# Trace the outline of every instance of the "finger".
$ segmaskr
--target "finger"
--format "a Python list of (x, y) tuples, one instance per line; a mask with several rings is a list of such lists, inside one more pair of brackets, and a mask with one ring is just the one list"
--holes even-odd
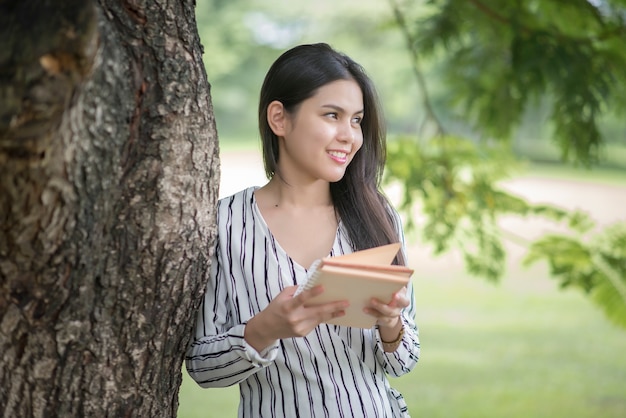
[(297, 291), (299, 286), (295, 285), (291, 286), (289, 286), (284, 288), (281, 293), (284, 293), (285, 295), (292, 296), (292, 298)]
[(291, 306), (296, 307), (304, 305), (307, 301), (316, 296), (323, 293), (323, 286), (315, 286), (315, 287), (303, 291), (296, 296), (292, 296)]
[(410, 303), (409, 299), (403, 296), (399, 295), (393, 299), (387, 306), (397, 309), (402, 309), (410, 305)]
[(376, 309), (371, 307), (367, 307), (362, 310), (367, 314), (373, 316), (379, 319), (384, 318), (389, 318), (389, 319), (398, 317), (400, 314), (400, 312), (396, 310), (384, 309)]
[(371, 315), (376, 318), (376, 323), (380, 326), (388, 326), (390, 327), (395, 325), (399, 319), (399, 315), (391, 316), (384, 315), (376, 310), (368, 308), (363, 309), (367, 314)]
[(298, 295), (299, 303), (306, 307), (322, 305), (337, 303), (341, 304), (345, 302), (347, 305), (347, 300), (340, 300), (326, 301), (322, 302), (316, 301), (311, 302), (314, 298), (324, 292), (324, 288), (321, 286), (316, 286), (309, 290), (305, 291)]
[(390, 302), (386, 303), (383, 302), (378, 299), (372, 299), (369, 306), (383, 313), (388, 313), (397, 310), (398, 306), (398, 301), (395, 296), (394, 297)]
[(399, 292), (394, 294), (390, 302), (386, 303), (383, 302), (378, 299), (371, 299), (371, 305), (379, 309), (384, 306), (392, 308), (398, 308), (402, 309), (410, 305), (410, 301), (409, 300), (404, 293)]
[(407, 291), (407, 287), (406, 286), (402, 288), (397, 292), (396, 293), (396, 294), (402, 296), (402, 297), (406, 296)]
[(342, 300), (338, 301), (329, 302), (324, 304), (308, 306), (307, 308), (314, 310), (323, 314), (330, 313), (347, 309), (350, 303), (346, 300)]
[[(387, 305), (397, 307), (403, 307), (408, 306), (408, 300), (406, 297), (407, 288), (403, 287), (393, 295), (391, 302)], [(405, 304), (406, 301), (406, 306)]]
[(319, 305), (309, 308), (316, 313), (320, 322), (325, 322), (333, 318), (344, 316), (346, 312), (345, 311), (350, 304), (346, 301), (341, 301), (337, 302), (332, 302), (327, 304)]
[[(398, 306), (398, 299), (397, 294), (395, 294), (392, 299), (386, 306), (394, 308)], [(379, 302), (378, 300), (377, 302)]]
[(394, 308), (399, 306), (403, 308), (401, 301), (405, 298), (405, 294), (406, 288), (403, 288), (393, 294), (389, 302), (384, 302), (378, 299), (374, 298), (371, 299), (370, 304), (378, 308), (382, 306), (388, 306)]
[(373, 316), (377, 318), (380, 318), (382, 315), (378, 310), (366, 307), (364, 309), (363, 307), (363, 312), (364, 312), (369, 315)]
[(363, 309), (365, 312), (377, 318), (396, 318), (400, 316), (402, 308), (398, 307), (393, 307), (389, 305), (381, 303), (380, 301), (372, 301), (371, 305)]

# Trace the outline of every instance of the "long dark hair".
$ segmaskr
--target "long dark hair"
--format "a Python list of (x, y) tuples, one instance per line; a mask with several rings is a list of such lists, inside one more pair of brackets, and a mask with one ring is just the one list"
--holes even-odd
[[(364, 115), (361, 124), (364, 143), (347, 168), (342, 180), (330, 184), (331, 197), (337, 214), (342, 223), (355, 250), (359, 250), (400, 241), (390, 204), (380, 190), (380, 186), (386, 158), (386, 131), (377, 93), (371, 80), (362, 67), (346, 55), (336, 51), (324, 43), (297, 46), (283, 53), (271, 66), (262, 85), (259, 106), (259, 128), (262, 141), (265, 172), (268, 178), (272, 178), (276, 173), (279, 152), (278, 139), (268, 124), (267, 111), (269, 104), (275, 100), (281, 102), (288, 113), (296, 112), (300, 103), (313, 96), (320, 87), (337, 80), (353, 80), (359, 85), (363, 95)], [(404, 257), (400, 253), (395, 262), (404, 264)]]

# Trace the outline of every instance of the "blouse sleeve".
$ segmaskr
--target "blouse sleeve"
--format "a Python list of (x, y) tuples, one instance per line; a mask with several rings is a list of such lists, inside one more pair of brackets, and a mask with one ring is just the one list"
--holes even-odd
[[(278, 342), (259, 353), (245, 341), (244, 334), (246, 323), (238, 323), (237, 317), (232, 304), (233, 296), (223, 267), (224, 257), (223, 251), (218, 243), (215, 254), (212, 258), (210, 276), (202, 303), (197, 315), (194, 337), (187, 351), (186, 358), (186, 367), (189, 374), (201, 387), (225, 387), (240, 383), (248, 377), (272, 363), (277, 355)], [(220, 230), (220, 234), (225, 231)]]
[[(376, 333), (377, 345), (375, 350), (378, 361), (382, 364), (387, 374), (395, 377), (400, 376), (409, 372), (413, 369), (419, 360), (420, 350), (419, 334), (417, 325), (415, 321), (416, 305), (413, 282), (411, 281), (407, 287), (407, 295), (411, 303), (401, 312), (401, 320), (405, 331), (401, 342), (397, 349), (392, 352), (385, 352), (382, 345), (382, 340), (378, 331)], [(394, 216), (394, 220), (402, 245), (402, 250), (406, 261), (406, 247), (402, 223), (398, 213), (395, 210), (391, 209)]]

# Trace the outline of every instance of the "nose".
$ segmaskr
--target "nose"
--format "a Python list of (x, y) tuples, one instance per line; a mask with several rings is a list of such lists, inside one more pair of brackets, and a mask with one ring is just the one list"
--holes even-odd
[(353, 126), (350, 120), (346, 121), (348, 122), (341, 123), (338, 132), (338, 140), (351, 143), (355, 141), (355, 137), (357, 128)]

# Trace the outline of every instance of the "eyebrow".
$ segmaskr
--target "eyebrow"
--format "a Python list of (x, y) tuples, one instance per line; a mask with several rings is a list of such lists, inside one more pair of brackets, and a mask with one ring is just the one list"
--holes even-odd
[[(330, 108), (337, 111), (341, 113), (346, 113), (345, 109), (340, 106), (332, 104), (326, 104), (321, 106), (321, 107), (326, 108)], [(361, 109), (361, 110), (354, 112), (354, 114), (364, 113), (364, 109)]]

